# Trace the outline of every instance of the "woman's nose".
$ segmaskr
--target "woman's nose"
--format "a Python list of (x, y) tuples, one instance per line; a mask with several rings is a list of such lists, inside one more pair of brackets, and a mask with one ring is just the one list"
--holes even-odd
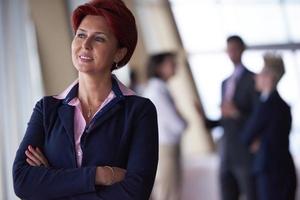
[(84, 46), (82, 47), (89, 50), (92, 49), (92, 42), (91, 38), (87, 37), (83, 42), (82, 46)]

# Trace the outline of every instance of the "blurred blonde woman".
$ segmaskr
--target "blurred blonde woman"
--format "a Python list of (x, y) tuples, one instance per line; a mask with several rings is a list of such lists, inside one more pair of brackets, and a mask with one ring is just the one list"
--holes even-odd
[(248, 145), (250, 149), (255, 155), (253, 169), (256, 176), (256, 182), (259, 200), (295, 200), (296, 182), (295, 166), (291, 155), (289, 151), (289, 136), (291, 128), (291, 124), (292, 120), (290, 107), (280, 96), (277, 90), (277, 86), (285, 72), (284, 63), (280, 55), (273, 53), (268, 53), (264, 55), (264, 66), (262, 70), (256, 77), (256, 89), (261, 93), (260, 100), (244, 131), (243, 138), (244, 142)]

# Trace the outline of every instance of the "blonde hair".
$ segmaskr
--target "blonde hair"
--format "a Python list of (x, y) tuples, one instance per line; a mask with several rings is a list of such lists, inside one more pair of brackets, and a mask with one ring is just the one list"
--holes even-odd
[(273, 52), (268, 52), (263, 55), (264, 60), (264, 65), (265, 69), (273, 74), (275, 83), (278, 83), (280, 79), (281, 79), (285, 72), (285, 68), (283, 60), (280, 54)]

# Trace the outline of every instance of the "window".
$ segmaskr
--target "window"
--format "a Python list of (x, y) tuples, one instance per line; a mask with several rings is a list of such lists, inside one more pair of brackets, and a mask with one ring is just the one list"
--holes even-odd
[(291, 0), (282, 1), (276, 0), (246, 0), (242, 2), (237, 0), (170, 0), (171, 7), (185, 48), (187, 52), (188, 58), (193, 76), (206, 113), (211, 118), (220, 118), (221, 82), (232, 73), (233, 68), (224, 50), (227, 36), (234, 34), (240, 35), (245, 41), (250, 49), (245, 52), (243, 59), (244, 64), (251, 70), (255, 72), (259, 72), (263, 64), (262, 54), (267, 51), (277, 51), (282, 54), (286, 67), (286, 73), (278, 87), (279, 91), (284, 99), (291, 105), (293, 117), (293, 128), (291, 138), (291, 146), (293, 153), (300, 153), (298, 146), (300, 145), (300, 140), (295, 138), (300, 138), (300, 121), (295, 119), (300, 119), (300, 27), (297, 25), (300, 17), (300, 2)]

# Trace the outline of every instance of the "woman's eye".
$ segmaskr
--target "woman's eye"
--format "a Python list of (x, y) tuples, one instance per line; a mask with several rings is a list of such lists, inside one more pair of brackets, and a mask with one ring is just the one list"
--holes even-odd
[(104, 42), (106, 40), (102, 37), (95, 37), (95, 40), (98, 42)]
[(84, 38), (86, 36), (82, 33), (78, 33), (77, 36), (79, 38)]

